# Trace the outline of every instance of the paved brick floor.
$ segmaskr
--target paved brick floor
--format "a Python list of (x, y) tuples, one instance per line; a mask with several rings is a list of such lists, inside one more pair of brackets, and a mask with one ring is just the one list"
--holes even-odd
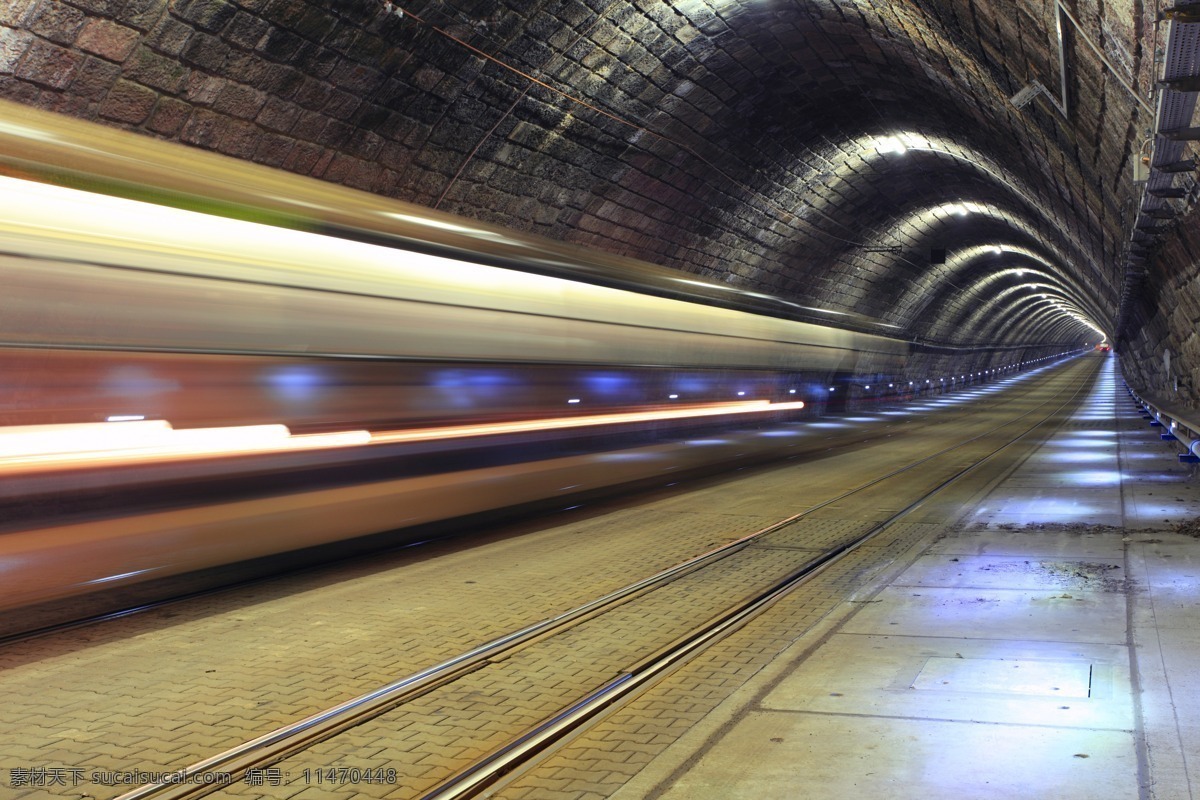
[[(837, 494), (852, 476), (867, 476), (902, 465), (914, 456), (894, 440), (879, 440), (856, 450), (839, 449), (823, 457), (752, 471), (730, 481), (699, 484), (599, 510), (585, 509), (469, 544), (450, 543), (342, 566), (333, 573), (310, 573), (159, 610), (112, 624), (30, 641), (0, 651), (0, 694), (6, 705), (0, 721), (0, 786), (13, 797), (79, 796), (80, 786), (17, 786), (11, 778), (13, 769), (172, 770), (443, 660), (496, 636), (553, 615)], [(596, 764), (567, 763), (549, 768), (569, 771), (577, 793), (602, 793), (632, 777), (751, 677), (796, 637), (829, 614), (862, 579), (927, 535), (931, 522), (901, 525), (812, 584), (812, 589), (778, 604), (794, 614), (728, 640), (697, 660), (716, 659), (712, 668), (666, 699), (642, 698), (626, 707), (644, 714), (626, 734), (615, 715), (603, 744), (589, 749), (586, 736), (566, 750)], [(529, 722), (556, 708), (562, 699), (520, 679), (479, 676), (478, 683), (463, 682), (452, 702), (463, 709), (479, 708), (482, 728), (504, 705)], [(404, 769), (411, 776), (439, 774), (460, 745), (445, 738), (437, 725), (446, 708), (431, 696), (412, 728)], [(898, 433), (920, 428), (923, 435), (913, 440), (930, 453), (972, 424), (944, 407), (917, 417), (864, 416), (865, 422), (829, 422), (855, 432), (890, 423)], [(327, 763), (368, 767), (398, 766), (396, 751), (363, 725), (320, 753)], [(233, 787), (223, 794), (312, 797), (390, 794), (381, 786), (298, 785)], [(601, 644), (595, 652), (529, 656), (544, 659), (577, 657), (580, 684), (620, 666)], [(849, 531), (887, 513), (884, 508), (849, 514), (835, 504), (815, 517), (825, 531)], [(777, 549), (812, 547), (813, 540), (791, 531), (775, 539)], [(695, 616), (721, 597), (699, 589), (691, 598)], [(114, 797), (119, 789), (88, 784), (84, 788), (96, 798)], [(641, 610), (643, 626), (663, 614)], [(612, 761), (615, 772), (595, 767)], [(988, 402), (978, 395), (976, 412)]]

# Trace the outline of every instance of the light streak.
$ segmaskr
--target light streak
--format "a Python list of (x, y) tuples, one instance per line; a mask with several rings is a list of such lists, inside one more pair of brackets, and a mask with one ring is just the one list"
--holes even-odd
[(794, 411), (806, 407), (803, 402), (773, 403), (767, 400), (746, 401), (675, 406), (636, 411), (374, 432), (355, 430), (315, 434), (293, 434), (286, 426), (277, 424), (176, 430), (165, 420), (27, 426), (0, 427), (0, 474), (19, 474), (69, 468), (104, 467), (164, 461), (174, 461), (384, 444), (408, 443), (607, 426), (647, 422)]

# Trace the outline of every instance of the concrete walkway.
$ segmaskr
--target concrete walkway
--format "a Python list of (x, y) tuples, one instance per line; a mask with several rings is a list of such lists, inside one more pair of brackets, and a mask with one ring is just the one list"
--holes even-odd
[(1068, 423), (955, 524), (928, 536), (891, 570), (849, 599), (639, 774), (615, 797), (722, 798), (1033, 798), (1120, 800), (1136, 798), (1193, 799), (1200, 774), (1200, 541), (1175, 529), (1200, 514), (1200, 491), (1187, 469), (1134, 411), (1114, 369), (1107, 365), (1086, 403)]

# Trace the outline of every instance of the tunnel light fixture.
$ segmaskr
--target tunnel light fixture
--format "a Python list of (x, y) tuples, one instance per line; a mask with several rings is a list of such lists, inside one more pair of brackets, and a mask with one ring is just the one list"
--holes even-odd
[(898, 136), (885, 136), (878, 139), (875, 144), (876, 151), (880, 154), (895, 153), (899, 155), (903, 155), (907, 152), (907, 148), (904, 143)]
[(669, 399), (678, 399), (678, 394), (670, 394), (669, 397)]
[(796, 393), (796, 389), (789, 389), (789, 394), (794, 394)]
[(581, 402), (582, 401), (578, 398), (572, 398), (567, 400), (568, 404), (577, 404)]

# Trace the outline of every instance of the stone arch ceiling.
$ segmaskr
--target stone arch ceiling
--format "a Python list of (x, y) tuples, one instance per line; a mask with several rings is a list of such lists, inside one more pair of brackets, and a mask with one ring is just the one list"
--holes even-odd
[[(1059, 85), (1052, 0), (400, 0), (10, 0), (0, 12), (0, 93), (27, 102), (583, 245), (628, 255), (832, 311), (851, 311), (897, 326), (911, 337), (956, 344), (1073, 344), (1094, 333), (1061, 311), (1040, 309), (1030, 293), (1046, 293), (1116, 334), (1126, 249), (1137, 199), (1130, 166), (1150, 120), (1078, 36), (1067, 37), (1070, 118), (1064, 120), (1043, 97), (1019, 110), (1007, 99), (1032, 80)], [(1139, 0), (1068, 0), (1084, 32), (1148, 99), (1152, 83), (1152, 11)], [(1131, 318), (1161, 339), (1171, 327), (1145, 307)], [(887, 152), (888, 137), (898, 137), (906, 152)], [(934, 248), (948, 251), (946, 264), (930, 263)]]

